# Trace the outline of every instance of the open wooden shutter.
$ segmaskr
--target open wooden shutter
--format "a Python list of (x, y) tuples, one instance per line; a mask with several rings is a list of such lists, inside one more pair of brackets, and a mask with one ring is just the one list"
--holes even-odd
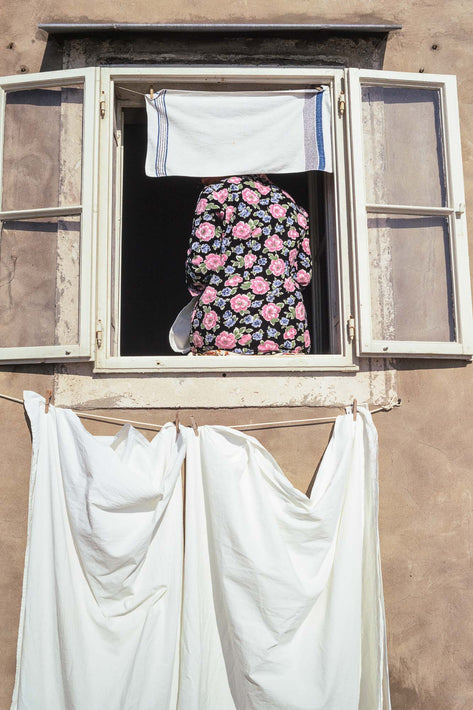
[(464, 357), (473, 354), (472, 314), (457, 97), (455, 77), (349, 69), (348, 74), (348, 102), (352, 150), (352, 188), (354, 215), (354, 245), (358, 302), (358, 349), (360, 355), (443, 357)]
[(5, 362), (52, 361), (88, 359), (92, 356), (91, 336), (92, 251), (95, 144), (94, 134), (96, 69), (79, 69), (0, 79), (1, 210), (0, 255), (0, 360)]

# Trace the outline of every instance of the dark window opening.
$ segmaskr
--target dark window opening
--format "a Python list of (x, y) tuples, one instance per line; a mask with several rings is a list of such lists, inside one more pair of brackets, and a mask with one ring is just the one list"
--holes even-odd
[[(168, 332), (178, 312), (190, 299), (185, 282), (184, 266), (194, 211), (199, 193), (202, 188), (200, 179), (183, 177), (151, 178), (145, 176), (144, 169), (146, 146), (146, 113), (140, 109), (124, 109), (123, 152), (123, 196), (120, 319), (120, 356), (152, 356), (175, 355), (169, 345)], [(304, 293), (312, 344), (311, 353), (329, 353), (331, 346), (329, 307), (329, 277), (327, 263), (325, 176), (321, 173), (298, 173), (269, 176), (308, 211), (311, 219), (311, 237), (314, 266), (311, 286)]]

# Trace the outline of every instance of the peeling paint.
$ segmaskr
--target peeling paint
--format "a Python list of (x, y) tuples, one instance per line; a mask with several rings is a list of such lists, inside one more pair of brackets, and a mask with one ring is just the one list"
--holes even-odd
[(61, 44), (64, 51), (63, 68), (101, 65), (106, 66), (125, 64), (155, 65), (160, 64), (212, 64), (281, 65), (332, 66), (357, 66), (369, 68), (382, 68), (388, 33), (353, 33), (301, 31), (295, 37), (273, 30), (268, 33), (260, 35), (242, 32), (234, 33), (228, 32), (217, 35), (210, 33), (161, 33), (157, 35), (142, 33), (121, 33), (86, 36), (80, 38), (68, 35), (63, 41), (55, 35), (52, 42)]
[(55, 379), (55, 400), (61, 406), (90, 408), (107, 406), (102, 403), (109, 397), (113, 398), (114, 406), (123, 408), (252, 407), (321, 407), (344, 406), (355, 399), (374, 405), (384, 404), (396, 396), (396, 380), (392, 362), (374, 359), (363, 362), (361, 371), (357, 373), (328, 373), (304, 374), (290, 373), (266, 374), (263, 378), (260, 373), (236, 374), (227, 373), (227, 377), (222, 378), (220, 374), (194, 373), (186, 377), (155, 374), (103, 375), (96, 373), (92, 375), (92, 363), (57, 365)]

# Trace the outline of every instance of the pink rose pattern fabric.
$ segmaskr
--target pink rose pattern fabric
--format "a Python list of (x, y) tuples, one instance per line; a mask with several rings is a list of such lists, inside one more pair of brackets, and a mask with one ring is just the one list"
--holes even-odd
[(291, 197), (266, 178), (259, 176), (233, 176), (207, 186), (202, 190), (197, 203), (186, 263), (186, 280), (191, 295), (200, 297), (194, 310), (191, 328), (192, 352), (222, 349), (241, 354), (310, 353), (310, 339), (302, 293), (311, 281), (312, 267), (308, 234), (308, 215)]

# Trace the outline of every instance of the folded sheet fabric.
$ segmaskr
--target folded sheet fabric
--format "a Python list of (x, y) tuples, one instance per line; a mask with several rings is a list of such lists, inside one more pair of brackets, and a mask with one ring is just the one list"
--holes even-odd
[[(356, 423), (350, 413), (338, 418), (309, 499), (293, 487), (268, 452), (253, 438), (224, 427), (201, 426), (198, 437), (183, 426), (177, 440), (174, 425), (168, 425), (150, 442), (128, 426), (114, 437), (93, 437), (71, 411), (52, 408), (45, 414), (43, 397), (25, 392), (25, 405), (32, 425), (33, 447), (29, 528), (18, 650), (17, 674), (12, 706), (14, 710), (365, 710), (384, 710), (390, 707), (386, 669), (385, 632), (377, 527), (377, 438), (368, 410), (359, 407)], [(186, 453), (185, 521), (179, 472)]]
[(26, 710), (163, 710), (177, 706), (177, 667), (182, 583), (182, 492), (180, 473), (186, 442), (169, 424), (150, 443), (132, 427), (125, 427), (114, 437), (95, 437), (89, 434), (73, 412), (52, 407), (46, 415), (42, 396), (27, 392), (23, 395), (33, 434), (33, 450), (28, 539), (17, 660), (17, 672), (12, 708)]
[(151, 99), (149, 95), (145, 95), (148, 123), (148, 136), (145, 172), (149, 177), (180, 176), (209, 177), (265, 173), (287, 173), (314, 170), (332, 172), (331, 112), (330, 89), (326, 87), (321, 90), (250, 92), (221, 92), (161, 90)]
[(193, 671), (181, 677), (180, 694), (187, 702), (182, 708), (218, 708), (222, 710), (382, 710), (390, 707), (385, 640), (385, 626), (377, 522), (377, 434), (368, 410), (360, 407), (355, 422), (351, 413), (337, 418), (333, 435), (321, 463), (310, 498), (293, 487), (270, 454), (255, 439), (225, 427), (201, 426), (199, 440), (190, 435), (187, 454), (186, 549), (181, 660)]

